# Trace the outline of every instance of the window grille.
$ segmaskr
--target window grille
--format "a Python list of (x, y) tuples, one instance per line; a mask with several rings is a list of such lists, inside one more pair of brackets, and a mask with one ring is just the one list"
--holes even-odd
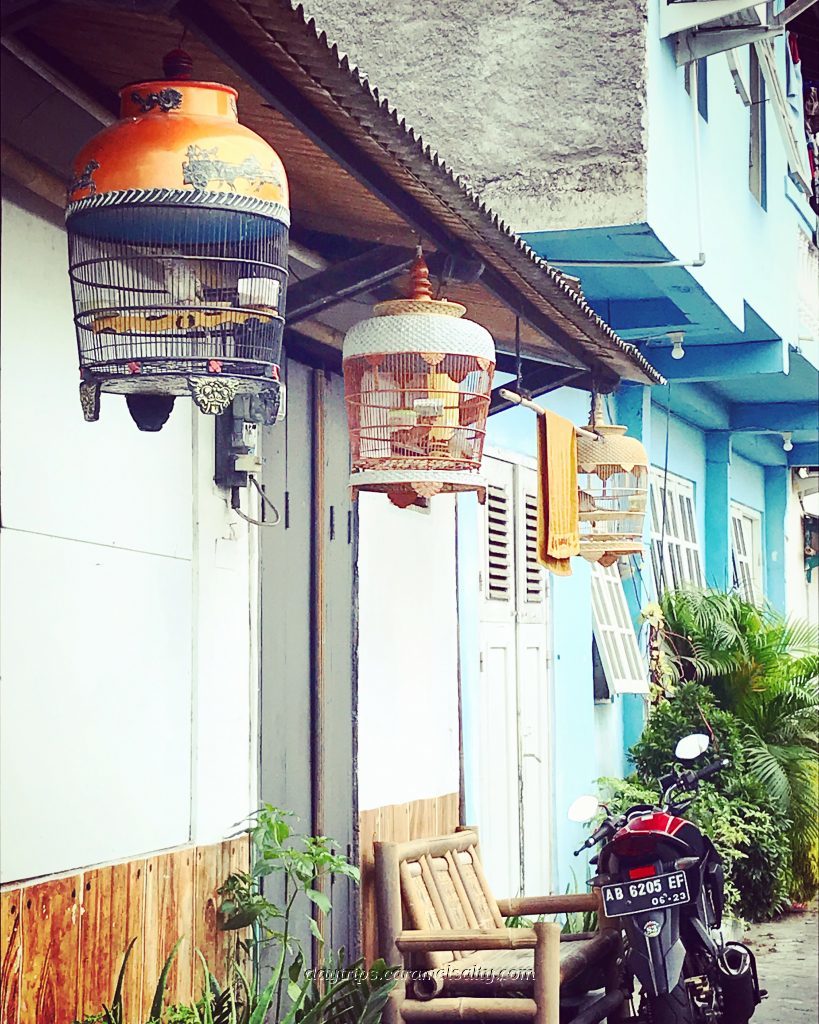
[(701, 554), (697, 535), (695, 494), (693, 485), (690, 481), (652, 467), (650, 495), (651, 529), (651, 556), (654, 581), (657, 594), (689, 584), (700, 586), (704, 585)]
[(731, 533), (733, 580), (735, 589), (747, 600), (756, 603), (761, 602), (763, 594), (762, 573), (761, 517), (758, 512), (738, 503), (731, 503)]

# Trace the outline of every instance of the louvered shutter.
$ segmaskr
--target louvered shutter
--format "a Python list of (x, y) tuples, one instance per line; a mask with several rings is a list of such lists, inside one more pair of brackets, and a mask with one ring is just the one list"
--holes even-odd
[(505, 487), (489, 484), (487, 496), (487, 561), (486, 565), (487, 597), (491, 600), (508, 601), (512, 599), (514, 582), (513, 576), (512, 519), (513, 514), (512, 497)]
[(594, 634), (610, 693), (648, 693), (647, 669), (639, 648), (630, 616), (621, 578), (616, 565), (605, 567), (596, 562), (592, 567), (592, 606)]
[(652, 567), (656, 594), (663, 590), (676, 589), (686, 584), (704, 585), (701, 557), (697, 533), (695, 495), (694, 486), (690, 481), (659, 469), (652, 467), (650, 493)]

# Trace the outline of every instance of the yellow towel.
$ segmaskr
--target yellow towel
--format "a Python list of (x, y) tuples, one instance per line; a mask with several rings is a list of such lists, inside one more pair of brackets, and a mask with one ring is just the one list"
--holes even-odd
[(570, 558), (580, 553), (576, 444), (574, 425), (564, 418), (548, 411), (543, 415), (537, 415), (538, 443), (538, 560), (548, 569), (558, 575), (572, 575)]

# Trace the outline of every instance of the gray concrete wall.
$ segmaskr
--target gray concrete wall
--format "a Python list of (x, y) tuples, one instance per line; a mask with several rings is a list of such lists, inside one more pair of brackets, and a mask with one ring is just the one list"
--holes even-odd
[(392, 0), (378, 5), (369, 0), (306, 0), (305, 10), (424, 137), (483, 198), (519, 231), (599, 226), (639, 221), (644, 218), (645, 166), (644, 137), (646, 0), (435, 0)]

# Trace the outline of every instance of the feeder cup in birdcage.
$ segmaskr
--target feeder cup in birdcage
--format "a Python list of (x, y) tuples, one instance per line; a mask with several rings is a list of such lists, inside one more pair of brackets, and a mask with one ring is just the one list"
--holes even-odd
[(494, 342), (486, 328), (463, 318), (465, 307), (457, 303), (433, 299), (426, 266), (420, 254), (413, 268), (411, 298), (382, 302), (375, 307), (373, 316), (353, 327), (345, 337), (343, 360), (346, 401), (352, 452), (351, 487), (354, 495), (361, 490), (385, 492), (393, 503), (402, 508), (444, 492), (475, 490), (483, 502), (486, 486), (479, 473), (495, 362)]
[(168, 416), (175, 396), (190, 394), (201, 411), (213, 414), (224, 412), (237, 394), (249, 394), (267, 423), (276, 417), (279, 404), (279, 363), (284, 320), (289, 217), (287, 181), (279, 155), (260, 137), (237, 122), (236, 91), (218, 83), (190, 81), (190, 57), (176, 50), (165, 58), (165, 80), (129, 85), (121, 90), (121, 119), (95, 136), (76, 156), (66, 212), (70, 272), (81, 377), (80, 396), (86, 420), (97, 420), (101, 391), (126, 395), (131, 412), (141, 429), (159, 429)]
[(643, 552), (643, 529), (647, 504), (649, 480), (649, 461), (645, 448), (637, 439), (626, 436), (626, 427), (604, 424), (602, 403), (598, 395), (594, 402), (591, 426), (598, 438), (577, 435), (577, 459), (581, 555), (591, 561), (609, 565), (620, 557)]

